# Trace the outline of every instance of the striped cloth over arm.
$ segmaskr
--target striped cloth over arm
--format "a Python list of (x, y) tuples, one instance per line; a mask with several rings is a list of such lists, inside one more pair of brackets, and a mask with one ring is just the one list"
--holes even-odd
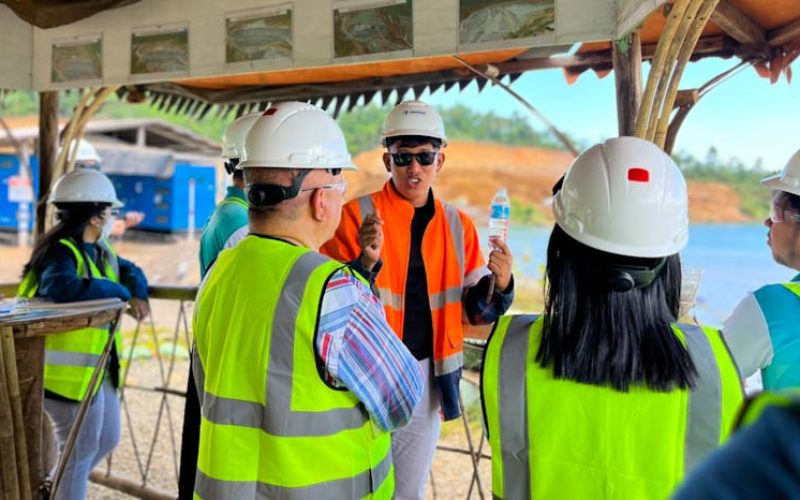
[(404, 425), (410, 420), (415, 406), (421, 398), (423, 390), (422, 374), (416, 361), (386, 322), (382, 305), (365, 285), (349, 274), (339, 271), (332, 276), (324, 293), (315, 349), (325, 366), (325, 372), (329, 382), (336, 386), (345, 387), (355, 394), (382, 429), (392, 431)]

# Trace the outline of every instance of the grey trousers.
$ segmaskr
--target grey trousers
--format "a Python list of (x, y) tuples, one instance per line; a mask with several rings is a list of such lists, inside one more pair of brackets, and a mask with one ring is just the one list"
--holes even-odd
[(411, 421), (404, 427), (394, 432), (392, 436), (392, 455), (395, 471), (395, 500), (422, 500), (424, 496), (425, 486), (428, 479), (441, 427), (439, 390), (434, 386), (433, 367), (430, 357), (418, 362), (424, 377), (425, 391), (421, 400), (415, 409)]
[[(120, 436), (120, 407), (118, 395), (111, 382), (106, 378), (88, 409), (60, 484), (57, 500), (82, 500), (86, 498), (89, 472), (118, 444)], [(44, 403), (45, 410), (53, 422), (59, 454), (61, 454), (71, 427), (77, 416), (79, 403), (45, 398)]]

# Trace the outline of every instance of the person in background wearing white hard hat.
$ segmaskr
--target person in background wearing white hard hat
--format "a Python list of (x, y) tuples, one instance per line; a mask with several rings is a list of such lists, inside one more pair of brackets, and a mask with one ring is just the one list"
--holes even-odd
[[(489, 324), (506, 311), (513, 300), (512, 257), (508, 245), (498, 240), (486, 267), (475, 226), (467, 214), (433, 196), (432, 186), (445, 161), (444, 147), (447, 143), (443, 121), (435, 109), (421, 101), (400, 102), (387, 116), (383, 131), (385, 168), (391, 175), (382, 190), (349, 202), (343, 209), (342, 221), (333, 240), (325, 245), (323, 252), (343, 262), (357, 261), (362, 265), (356, 268), (374, 281), (391, 326), (417, 360), (425, 378), (425, 394), (409, 426), (393, 434), (392, 447), (397, 479), (396, 499), (422, 499), (439, 435), (441, 419), (450, 420), (460, 416), (459, 388), (462, 366), (463, 322), (465, 317), (472, 324)], [(488, 303), (490, 271), (496, 275), (495, 289)]]
[(215, 208), (203, 230), (200, 241), (200, 266), (201, 277), (205, 276), (206, 272), (222, 250), (233, 247), (243, 238), (247, 235), (247, 203), (245, 198), (243, 172), (238, 166), (244, 155), (244, 143), (246, 135), (261, 113), (252, 113), (238, 118), (228, 126), (223, 136), (223, 147), (222, 156), (226, 173), (230, 175), (231, 183), (227, 188), (225, 197)]
[[(769, 284), (747, 294), (724, 323), (723, 332), (743, 377), (747, 378), (760, 371), (764, 389), (771, 390), (800, 386), (800, 298), (800, 274), (787, 283)], [(773, 190), (770, 214), (764, 223), (768, 229), (768, 244), (777, 263), (800, 272), (800, 150), (787, 163), (781, 174), (765, 178), (762, 182), (766, 187)]]
[(340, 220), (345, 183), (341, 175), (342, 169), (354, 169), (342, 132), (333, 119), (311, 103), (284, 102), (267, 109), (253, 125), (245, 140), (246, 160), (241, 163), (246, 184), (250, 233), (234, 248), (221, 252), (200, 286), (195, 307), (193, 365), (203, 415), (194, 496), (203, 499), (290, 498), (391, 499), (395, 486), (389, 432), (407, 423), (422, 393), (422, 378), (414, 359), (392, 332), (366, 282), (345, 265), (320, 254), (317, 249), (332, 236)]
[[(74, 156), (75, 160), (74, 169), (88, 169), (102, 171), (102, 159), (92, 144), (85, 139), (81, 138), (77, 143), (77, 151)], [(127, 211), (121, 217), (116, 217), (110, 231), (109, 236), (118, 237), (122, 236), (126, 230), (141, 223), (145, 216), (144, 212), (136, 211)], [(73, 142), (73, 149), (75, 143)]]
[[(238, 118), (229, 125), (223, 136), (222, 156), (226, 173), (231, 177), (231, 185), (227, 187), (225, 197), (214, 209), (203, 230), (200, 240), (200, 249), (199, 253), (201, 278), (204, 276), (223, 249), (232, 248), (248, 234), (247, 202), (245, 198), (243, 172), (238, 166), (243, 155), (245, 137), (253, 124), (262, 113), (252, 113)], [(191, 499), (193, 495), (198, 449), (200, 422), (200, 409), (191, 364), (190, 366), (182, 434), (179, 481), (179, 499)]]
[(604, 497), (643, 499), (667, 498), (682, 476), (728, 437), (743, 396), (738, 372), (718, 331), (697, 325), (677, 324), (681, 283), (680, 252), (688, 242), (687, 186), (679, 169), (665, 153), (652, 143), (633, 137), (619, 137), (593, 147), (578, 156), (554, 191), (555, 223), (547, 251), (545, 312), (541, 315), (514, 315), (501, 317), (489, 339), (483, 365), (481, 391), (487, 435), (492, 449), (493, 497), (502, 499), (559, 498), (570, 499)]
[[(39, 297), (58, 302), (70, 302), (106, 298), (118, 298), (129, 302), (133, 316), (142, 321), (149, 313), (146, 278), (141, 270), (131, 262), (117, 256), (107, 239), (115, 212), (121, 205), (110, 180), (97, 170), (80, 169), (71, 171), (59, 178), (52, 188), (48, 202), (56, 207), (58, 222), (36, 242), (29, 262), (25, 266), (18, 296), (28, 298)], [(44, 407), (53, 422), (59, 449), (63, 448), (78, 411), (79, 402), (88, 396), (93, 398), (80, 431), (58, 492), (58, 499), (85, 499), (89, 473), (118, 443), (120, 431), (118, 389), (120, 382), (121, 335), (117, 333), (116, 342), (99, 386), (93, 395), (87, 395), (98, 357), (107, 343), (109, 331), (108, 326), (87, 328), (49, 336), (45, 339)]]

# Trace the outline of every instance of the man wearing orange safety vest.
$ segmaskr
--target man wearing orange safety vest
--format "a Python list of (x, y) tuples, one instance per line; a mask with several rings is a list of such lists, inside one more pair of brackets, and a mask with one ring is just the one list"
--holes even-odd
[[(322, 252), (354, 266), (373, 282), (384, 307), (389, 324), (419, 362), (427, 380), (423, 397), (409, 425), (392, 434), (392, 452), (396, 478), (395, 499), (422, 498), (440, 429), (440, 411), (445, 421), (460, 417), (458, 389), (462, 364), (463, 320), (478, 324), (490, 323), (505, 312), (513, 301), (512, 254), (503, 241), (493, 241), (494, 248), (486, 265), (473, 221), (461, 211), (435, 197), (431, 187), (445, 160), (443, 149), (447, 144), (443, 122), (435, 109), (420, 101), (409, 101), (398, 104), (385, 119), (382, 141), (387, 149), (383, 156), (385, 168), (391, 175), (382, 190), (351, 201), (343, 207), (341, 222), (333, 239), (323, 247)], [(490, 272), (495, 275), (494, 292), (490, 295)]]

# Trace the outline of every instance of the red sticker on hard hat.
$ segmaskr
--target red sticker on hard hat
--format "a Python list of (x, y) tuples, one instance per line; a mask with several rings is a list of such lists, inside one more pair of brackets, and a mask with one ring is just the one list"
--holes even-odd
[(273, 115), (277, 112), (277, 108), (274, 107), (266, 109), (262, 115), (263, 116), (269, 116)]
[(641, 182), (645, 183), (649, 182), (649, 171), (643, 168), (637, 167), (633, 167), (628, 170), (628, 180), (632, 182)]

